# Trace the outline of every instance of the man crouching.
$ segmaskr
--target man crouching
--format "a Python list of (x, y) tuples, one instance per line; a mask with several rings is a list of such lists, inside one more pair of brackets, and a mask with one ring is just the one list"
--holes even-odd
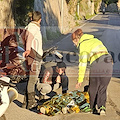
[(37, 88), (39, 92), (40, 90), (41, 98), (41, 99), (45, 99), (46, 97), (48, 98), (46, 94), (51, 93), (49, 92), (54, 91), (60, 88), (61, 86), (62, 88), (62, 94), (67, 93), (69, 80), (68, 81), (68, 77), (67, 77), (65, 72), (66, 66), (67, 65), (63, 62), (57, 62), (57, 65), (55, 66), (49, 67), (44, 70), (40, 75), (40, 83), (37, 83)]

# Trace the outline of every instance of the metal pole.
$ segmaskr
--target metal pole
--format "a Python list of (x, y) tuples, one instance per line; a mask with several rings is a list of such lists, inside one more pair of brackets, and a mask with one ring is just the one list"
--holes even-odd
[(79, 17), (79, 3), (77, 3), (77, 13)]
[(64, 6), (63, 8), (64, 2), (64, 0), (62, 0), (61, 5), (61, 33), (63, 33), (63, 12)]

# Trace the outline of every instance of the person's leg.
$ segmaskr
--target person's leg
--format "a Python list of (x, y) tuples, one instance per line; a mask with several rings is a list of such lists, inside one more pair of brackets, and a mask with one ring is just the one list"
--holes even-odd
[(90, 108), (93, 109), (94, 109), (97, 103), (96, 102), (97, 97), (97, 93), (99, 86), (99, 78), (97, 77), (90, 77), (89, 80), (89, 89), (90, 103)]
[(55, 91), (61, 87), (59, 83), (57, 83), (53, 85), (53, 91)]
[(98, 113), (101, 115), (105, 115), (106, 113), (106, 106), (107, 92), (107, 87), (110, 81), (111, 77), (101, 77), (100, 83), (98, 91), (97, 101)]
[(37, 83), (37, 90), (41, 93), (39, 94), (45, 95), (51, 92), (52, 88), (51, 85), (50, 85), (46, 83)]
[(112, 61), (112, 57), (109, 55), (107, 55), (103, 57), (105, 59), (100, 63), (99, 68), (101, 72), (102, 70), (101, 74), (100, 85), (98, 90), (97, 105), (100, 110), (100, 115), (105, 115), (105, 112), (106, 108), (105, 110), (106, 105), (107, 93), (107, 87), (110, 81), (112, 74), (113, 68)]
[(92, 64), (92, 69), (89, 71), (91, 71), (93, 76), (96, 76), (96, 80), (99, 80), (97, 81), (98, 83), (98, 88), (96, 92), (97, 92), (96, 101), (97, 106), (98, 108), (102, 107), (105, 108), (106, 100), (106, 96), (107, 98), (106, 93), (107, 87), (111, 78), (112, 74), (112, 69), (113, 69), (111, 57), (110, 55), (105, 55), (103, 56), (102, 56), (99, 58), (97, 62)]
[(89, 80), (89, 89), (90, 103), (90, 107), (93, 111), (93, 113), (96, 108), (97, 103), (98, 91), (100, 83), (100, 75), (99, 74), (100, 70), (99, 66), (100, 68), (98, 60), (100, 59), (98, 59), (92, 63), (90, 67)]
[(35, 99), (35, 86), (36, 82), (40, 79), (38, 78), (41, 66), (41, 63), (37, 61), (34, 60), (31, 66), (31, 68), (29, 74), (29, 78), (27, 86), (28, 99), (28, 103), (27, 108), (30, 109), (31, 109), (31, 108), (36, 106)]
[(26, 108), (28, 103), (28, 98), (27, 87), (25, 90), (23, 103), (22, 104), (22, 108)]
[(106, 101), (107, 97), (106, 93), (107, 91), (107, 87), (110, 81), (111, 77), (101, 77), (100, 84), (98, 91), (97, 103), (98, 107), (99, 108), (103, 106), (105, 107), (106, 105)]
[(28, 98), (28, 93), (27, 89), (29, 78), (29, 72), (31, 67), (32, 66), (28, 65), (28, 61), (26, 60), (24, 64), (25, 64), (25, 65), (26, 74), (27, 82), (24, 93), (24, 99), (22, 104), (22, 108), (26, 108), (27, 110)]
[(64, 74), (61, 78), (62, 91), (63, 95), (65, 93), (67, 93), (69, 82), (69, 80), (67, 76), (65, 75)]

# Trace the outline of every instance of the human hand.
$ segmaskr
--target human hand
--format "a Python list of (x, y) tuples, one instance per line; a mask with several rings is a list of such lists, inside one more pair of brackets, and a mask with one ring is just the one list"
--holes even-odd
[(26, 50), (23, 54), (23, 57), (27, 57), (30, 53), (30, 50)]
[(79, 88), (80, 87), (82, 83), (77, 82), (79, 83), (76, 84), (76, 88)]
[(58, 83), (61, 83), (61, 78), (59, 74), (56, 79), (57, 84)]

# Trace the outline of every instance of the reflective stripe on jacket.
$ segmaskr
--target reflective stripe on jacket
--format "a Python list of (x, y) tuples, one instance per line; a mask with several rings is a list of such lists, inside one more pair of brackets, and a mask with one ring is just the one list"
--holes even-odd
[(101, 56), (107, 54), (109, 54), (106, 48), (101, 41), (96, 38), (93, 37), (95, 36), (88, 34), (84, 34), (80, 39), (78, 44), (77, 46), (79, 49), (79, 73), (78, 82), (83, 82), (83, 80), (84, 78), (87, 65), (87, 62), (90, 62), (91, 65), (93, 62), (94, 61)]

